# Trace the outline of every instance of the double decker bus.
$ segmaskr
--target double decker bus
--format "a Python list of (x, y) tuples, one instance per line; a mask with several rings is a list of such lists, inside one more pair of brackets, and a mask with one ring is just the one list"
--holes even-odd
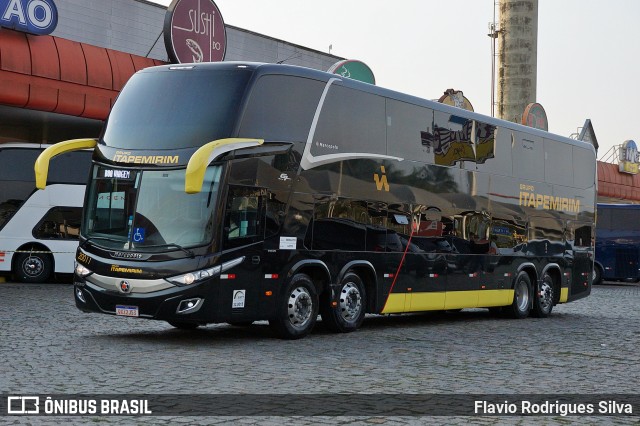
[(0, 274), (9, 275), (22, 282), (40, 283), (47, 282), (54, 273), (72, 274), (74, 270), (74, 262), (77, 250), (85, 185), (88, 179), (92, 153), (88, 151), (67, 152), (54, 158), (51, 165), (52, 171), (49, 181), (50, 185), (43, 191), (36, 191), (33, 169), (36, 159), (50, 145), (20, 142), (0, 144)]
[(594, 284), (600, 284), (604, 280), (612, 280), (622, 281), (629, 280), (637, 282), (640, 280), (640, 205), (626, 204), (608, 204), (602, 203), (597, 205), (597, 220), (595, 253)]
[(212, 323), (246, 324), (265, 319), (282, 338), (295, 339), (309, 334), (319, 315), (327, 328), (341, 333), (356, 330), (367, 315), (485, 307), (517, 318), (549, 316), (555, 304), (577, 300), (591, 293), (596, 162), (594, 148), (588, 144), (319, 71), (284, 65), (225, 62), (221, 63), (168, 65), (141, 70), (130, 79), (114, 106), (100, 138), (62, 142), (41, 155), (36, 165), (37, 184), (45, 187), (48, 159), (67, 150), (94, 148), (93, 166), (86, 193), (75, 277), (75, 303), (82, 311), (164, 320), (181, 329)]

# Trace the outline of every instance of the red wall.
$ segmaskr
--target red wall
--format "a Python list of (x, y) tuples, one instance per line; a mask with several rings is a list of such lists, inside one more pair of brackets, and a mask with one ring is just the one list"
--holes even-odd
[(106, 118), (114, 101), (124, 84), (136, 71), (151, 66), (164, 64), (165, 62), (51, 36), (37, 36), (6, 29), (0, 29), (0, 104), (101, 120)]

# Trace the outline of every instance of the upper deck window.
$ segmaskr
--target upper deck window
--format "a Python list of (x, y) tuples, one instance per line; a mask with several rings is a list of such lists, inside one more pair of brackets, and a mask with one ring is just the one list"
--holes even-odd
[(110, 114), (103, 137), (104, 143), (109, 146), (127, 149), (171, 149), (191, 147), (197, 147), (214, 140), (231, 136), (236, 120), (240, 103), (244, 94), (246, 85), (253, 71), (244, 69), (207, 71), (162, 69), (155, 71), (137, 73), (131, 78), (122, 91)]

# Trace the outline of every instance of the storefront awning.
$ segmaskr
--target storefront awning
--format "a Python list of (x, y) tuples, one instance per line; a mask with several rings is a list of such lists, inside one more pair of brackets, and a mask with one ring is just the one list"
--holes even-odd
[(617, 164), (612, 164), (598, 161), (597, 165), (598, 179), (598, 197), (603, 198), (607, 197), (625, 202), (634, 203), (640, 201), (640, 175), (621, 173)]
[(24, 108), (102, 120), (106, 118), (115, 99), (125, 83), (136, 71), (151, 66), (164, 64), (165, 62), (52, 36), (38, 36), (0, 28), (0, 104)]

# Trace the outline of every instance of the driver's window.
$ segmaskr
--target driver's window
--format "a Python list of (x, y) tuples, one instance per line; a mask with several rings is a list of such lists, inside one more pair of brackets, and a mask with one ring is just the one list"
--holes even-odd
[(224, 234), (225, 240), (225, 247), (228, 248), (249, 244), (263, 239), (263, 198), (261, 189), (246, 187), (230, 187), (227, 199)]

